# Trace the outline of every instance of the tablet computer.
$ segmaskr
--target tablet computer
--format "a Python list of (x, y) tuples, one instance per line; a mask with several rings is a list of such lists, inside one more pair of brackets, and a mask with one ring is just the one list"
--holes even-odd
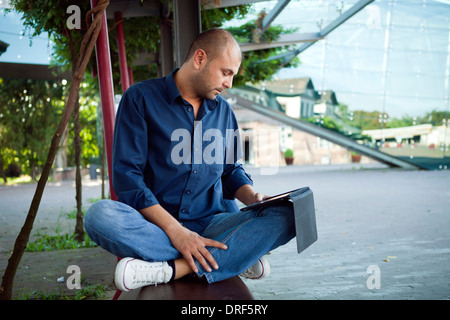
[(262, 207), (265, 207), (277, 204), (292, 199), (293, 196), (296, 196), (301, 194), (310, 190), (309, 187), (303, 187), (298, 189), (297, 189), (266, 198), (261, 201), (253, 203), (253, 204), (247, 206), (240, 209), (240, 211), (245, 211), (253, 209), (258, 209)]
[(302, 252), (311, 245), (318, 239), (316, 223), (314, 199), (312, 190), (308, 187), (304, 187), (294, 190), (276, 195), (242, 208), (241, 211), (246, 211), (252, 209), (257, 209), (274, 205), (284, 202), (288, 202), (292, 203), (295, 222), (297, 249), (298, 254)]

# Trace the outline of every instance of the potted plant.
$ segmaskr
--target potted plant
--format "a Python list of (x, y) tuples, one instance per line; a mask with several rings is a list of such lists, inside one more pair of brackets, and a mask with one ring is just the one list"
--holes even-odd
[(351, 161), (354, 163), (359, 163), (361, 159), (361, 154), (357, 153), (353, 151), (351, 153)]
[(287, 165), (292, 165), (294, 160), (294, 154), (292, 149), (287, 149), (284, 153), (285, 161)]

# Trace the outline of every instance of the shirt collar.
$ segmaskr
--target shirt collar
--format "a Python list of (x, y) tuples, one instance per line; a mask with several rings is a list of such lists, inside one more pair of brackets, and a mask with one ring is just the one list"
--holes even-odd
[[(179, 68), (175, 68), (166, 78), (166, 85), (167, 89), (168, 101), (171, 105), (178, 97), (182, 97), (175, 82), (174, 77), (175, 73), (179, 70)], [(203, 105), (207, 107), (208, 111), (212, 111), (213, 110), (218, 106), (219, 102), (217, 97), (213, 100), (204, 99), (203, 104)]]
[(168, 99), (168, 101), (171, 105), (174, 101), (174, 100), (181, 96), (176, 84), (174, 78), (175, 73), (180, 69), (178, 68), (176, 69), (174, 69), (166, 78), (166, 84)]

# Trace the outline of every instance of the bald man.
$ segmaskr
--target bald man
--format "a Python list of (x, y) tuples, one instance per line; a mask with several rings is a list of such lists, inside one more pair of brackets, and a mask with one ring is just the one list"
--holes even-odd
[(246, 205), (262, 200), (264, 196), (254, 190), (252, 180), (238, 161), (242, 155), (238, 125), (232, 109), (220, 93), (232, 87), (233, 78), (238, 72), (241, 62), (241, 52), (238, 44), (230, 33), (220, 28), (201, 33), (193, 43), (184, 64), (166, 77), (144, 81), (131, 86), (122, 97), (116, 117), (113, 151), (113, 186), (119, 201), (102, 200), (92, 205), (85, 216), (85, 228), (92, 240), (121, 259), (116, 267), (115, 282), (118, 289), (126, 291), (152, 284), (165, 283), (194, 273), (211, 283), (239, 275), (253, 280), (268, 276), (270, 267), (264, 255), (295, 237), (292, 205), (287, 204), (264, 209), (240, 212), (234, 200), (238, 199)]

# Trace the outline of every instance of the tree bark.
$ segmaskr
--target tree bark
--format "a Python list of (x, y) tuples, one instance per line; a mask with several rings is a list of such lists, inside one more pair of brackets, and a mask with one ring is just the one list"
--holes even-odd
[(1, 153), (1, 149), (0, 151), (0, 174), (3, 179), (5, 184), (7, 184), (7, 178), (3, 168), (3, 158)]
[[(12, 254), (8, 261), (8, 264), (2, 279), (2, 283), (0, 287), (0, 300), (10, 300), (12, 297), (12, 291), (14, 278), (28, 241), (39, 206), (46, 183), (52, 167), (61, 138), (77, 103), (79, 94), (80, 87), (86, 67), (89, 61), (101, 28), (102, 22), (102, 18), (106, 8), (109, 4), (109, 0), (99, 0), (97, 6), (88, 12), (86, 18), (88, 25), (88, 29), (82, 40), (80, 52), (80, 58), (73, 79), (65, 107), (58, 127), (53, 137), (46, 161), (31, 204), (24, 224), (16, 240)], [(94, 20), (90, 23), (92, 15)]]
[(74, 112), (74, 139), (75, 151), (76, 173), (76, 205), (77, 209), (76, 220), (76, 224), (74, 234), (75, 234), (75, 238), (78, 242), (82, 242), (84, 239), (84, 226), (83, 222), (82, 201), (82, 188), (81, 165), (81, 143), (80, 134), (81, 128), (79, 116), (79, 102), (77, 101)]
[[(105, 143), (104, 139), (102, 139), (101, 148), (101, 177), (102, 183), (101, 198), (104, 199), (105, 199), (105, 166)], [(102, 136), (103, 138), (103, 135)]]

